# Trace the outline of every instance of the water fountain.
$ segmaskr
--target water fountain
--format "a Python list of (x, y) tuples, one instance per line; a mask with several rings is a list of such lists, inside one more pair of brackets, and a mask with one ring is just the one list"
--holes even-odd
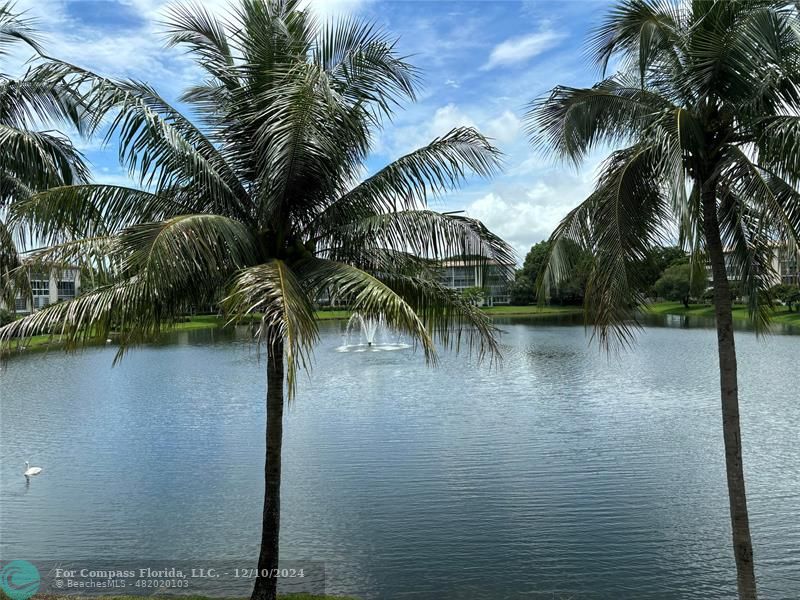
[(398, 350), (408, 348), (412, 345), (401, 342), (399, 335), (391, 331), (387, 325), (384, 316), (380, 315), (376, 317), (364, 316), (355, 311), (348, 321), (344, 336), (344, 344), (336, 349), (340, 352), (376, 352)]

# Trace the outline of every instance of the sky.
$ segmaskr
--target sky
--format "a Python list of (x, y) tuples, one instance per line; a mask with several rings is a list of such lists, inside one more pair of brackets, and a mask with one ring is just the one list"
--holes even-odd
[[(532, 244), (547, 238), (563, 216), (591, 192), (595, 171), (603, 156), (595, 152), (581, 167), (559, 163), (533, 148), (525, 134), (523, 119), (529, 103), (556, 85), (589, 86), (601, 76), (585, 53), (586, 39), (608, 8), (608, 0), (304, 0), (323, 20), (351, 14), (377, 23), (398, 39), (398, 49), (422, 72), (423, 84), (417, 102), (400, 108), (378, 137), (366, 170), (373, 171), (458, 126), (475, 126), (503, 152), (503, 171), (490, 180), (470, 178), (462, 188), (430, 202), (435, 210), (461, 210), (478, 219), (514, 246), (520, 262)], [(181, 49), (164, 48), (162, 18), (168, 3), (157, 0), (17, 0), (15, 7), (36, 20), (48, 54), (115, 78), (134, 78), (148, 83), (173, 102), (185, 87), (200, 80), (200, 73)], [(83, 140), (72, 138), (90, 161), (96, 182), (131, 185), (124, 168), (119, 166), (115, 147), (103, 147), (100, 140)], [(228, 0), (204, 0), (203, 5), (215, 11), (224, 11)]]

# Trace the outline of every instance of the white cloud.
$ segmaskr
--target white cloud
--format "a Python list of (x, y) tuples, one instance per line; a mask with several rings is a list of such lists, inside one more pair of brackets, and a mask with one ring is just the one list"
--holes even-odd
[(466, 212), (469, 216), (481, 220), (488, 228), (511, 244), (517, 254), (518, 261), (522, 261), (530, 248), (536, 242), (547, 238), (569, 208), (561, 203), (548, 203), (555, 191), (537, 183), (529, 192), (513, 198), (491, 192), (466, 206)]
[(303, 4), (312, 8), (321, 18), (326, 19), (350, 13), (355, 13), (362, 9), (370, 0), (307, 0)]
[(484, 133), (501, 144), (509, 144), (518, 138), (522, 130), (521, 121), (511, 111), (507, 110), (497, 117), (488, 121), (485, 126)]
[(545, 167), (539, 162), (537, 168), (533, 167), (534, 161), (530, 162), (531, 172), (524, 178), (503, 178), (495, 182), (486, 193), (464, 206), (468, 215), (481, 220), (491, 230), (510, 243), (517, 253), (520, 263), (533, 244), (547, 238), (565, 215), (591, 193), (600, 160), (599, 156), (592, 155), (580, 172), (570, 172), (552, 165)]
[(442, 136), (457, 127), (477, 127), (474, 119), (453, 102), (436, 109), (430, 117), (430, 108), (418, 105), (412, 110), (405, 111), (403, 125), (393, 124), (382, 132), (374, 149), (376, 153), (382, 154), (394, 159), (431, 142), (434, 138)]
[(457, 127), (476, 127), (473, 119), (456, 105), (451, 103), (436, 110), (433, 118), (429, 125), (429, 131), (433, 137), (442, 135)]
[(552, 47), (563, 38), (564, 34), (551, 30), (544, 30), (539, 32), (517, 37), (511, 38), (502, 42), (493, 49), (487, 62), (481, 69), (486, 70), (503, 65), (509, 65), (526, 61)]
[(504, 151), (520, 137), (522, 126), (520, 119), (511, 111), (506, 109), (499, 113), (490, 111), (485, 107), (470, 106), (466, 108), (454, 103), (449, 103), (436, 109), (426, 106), (418, 105), (405, 112), (402, 123), (393, 124), (383, 132), (375, 148), (376, 153), (382, 154), (395, 158), (426, 144), (435, 138), (444, 135), (456, 127), (473, 127), (490, 138)]

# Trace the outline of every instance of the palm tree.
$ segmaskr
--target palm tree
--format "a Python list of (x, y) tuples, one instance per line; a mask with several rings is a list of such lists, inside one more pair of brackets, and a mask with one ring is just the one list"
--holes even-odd
[[(37, 130), (40, 125), (55, 121), (82, 127), (80, 104), (70, 91), (57, 81), (44, 80), (30, 69), (17, 79), (10, 74), (0, 73), (0, 301), (13, 309), (17, 293), (28, 288), (28, 279), (24, 272), (19, 250), (22, 240), (19, 233), (7, 223), (5, 215), (10, 205), (30, 196), (33, 191), (85, 180), (88, 174), (80, 154), (66, 137), (56, 132)], [(0, 4), (0, 57), (8, 56), (14, 45), (23, 44), (38, 53), (41, 49), (32, 22), (15, 12), (12, 3)]]
[[(695, 260), (709, 259), (713, 280), (726, 469), (739, 598), (750, 600), (757, 596), (743, 469), (736, 358), (728, 277), (739, 279), (749, 299), (749, 311), (759, 328), (766, 326), (768, 311), (760, 293), (772, 283), (771, 255), (777, 242), (796, 242), (800, 231), (800, 197), (796, 191), (800, 172), (800, 46), (797, 6), (781, 1), (756, 0), (683, 2), (651, 0), (623, 0), (615, 4), (591, 38), (591, 51), (605, 78), (590, 88), (557, 87), (533, 103), (526, 117), (532, 140), (540, 149), (578, 164), (591, 149), (610, 145), (619, 146), (602, 165), (595, 191), (565, 217), (551, 237), (555, 245), (542, 286), (570, 269), (568, 257), (560, 250), (569, 239), (593, 251), (595, 258), (586, 296), (587, 312), (602, 343), (628, 342), (635, 329), (637, 308), (643, 303), (637, 267), (653, 246), (679, 232), (682, 243), (693, 251)], [(609, 64), (620, 65), (613, 75), (605, 76)]]
[(197, 126), (144, 83), (110, 80), (65, 63), (52, 62), (41, 70), (81, 91), (98, 126), (109, 117), (108, 139), (119, 139), (120, 159), (139, 179), (142, 189), (103, 185), (62, 186), (39, 194), (15, 208), (15, 217), (51, 246), (35, 255), (47, 262), (82, 259), (104, 278), (101, 286), (71, 301), (50, 307), (4, 328), (2, 336), (27, 336), (42, 331), (57, 332), (71, 345), (105, 338), (112, 330), (120, 334), (120, 351), (152, 337), (191, 306), (220, 300), (231, 320), (258, 315), (257, 338), (265, 345), (267, 366), (265, 490), (261, 548), (253, 599), (275, 599), (277, 581), (267, 574), (278, 566), (282, 422), (285, 381), (292, 399), (298, 369), (309, 366), (310, 350), (319, 336), (312, 303), (323, 293), (347, 299), (352, 308), (368, 316), (382, 314), (390, 326), (416, 339), (428, 361), (436, 361), (436, 344), (474, 347), (479, 354), (497, 354), (496, 332), (481, 310), (437, 282), (434, 262), (452, 255), (513, 265), (512, 250), (475, 219), (427, 210), (426, 197), (457, 187), (470, 173), (488, 177), (497, 168), (498, 152), (474, 129), (458, 128), (359, 181), (376, 132), (402, 101), (414, 99), (418, 74), (395, 50), (395, 42), (376, 26), (351, 19), (321, 26), (293, 0), (240, 0), (224, 21), (196, 5), (172, 7), (168, 17), (169, 44), (185, 47), (208, 77), (180, 98), (189, 105)]

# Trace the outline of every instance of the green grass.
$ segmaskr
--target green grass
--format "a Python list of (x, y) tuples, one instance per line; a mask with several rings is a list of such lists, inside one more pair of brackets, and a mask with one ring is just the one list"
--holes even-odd
[(583, 309), (579, 306), (539, 306), (535, 305), (523, 306), (504, 306), (484, 307), (483, 311), (492, 316), (528, 316), (532, 317), (574, 314), (582, 314)]
[(342, 320), (349, 319), (352, 313), (351, 311), (347, 310), (323, 310), (315, 312), (315, 315), (318, 320)]
[[(646, 308), (646, 312), (653, 314), (662, 314), (692, 316), (714, 318), (714, 310), (713, 306), (705, 304), (691, 304), (687, 309), (682, 303), (676, 302), (663, 302), (650, 305)], [(776, 307), (772, 315), (772, 321), (779, 324), (800, 325), (800, 311), (789, 312), (787, 307)], [(750, 320), (746, 306), (742, 305), (735, 305), (733, 312), (733, 318), (738, 321), (746, 322)]]
[[(535, 306), (496, 306), (482, 309), (488, 314), (495, 316), (544, 316), (562, 314), (578, 314), (582, 313), (582, 308), (573, 306), (547, 306), (543, 307)], [(176, 324), (171, 328), (178, 331), (203, 329), (225, 326), (226, 320), (214, 315), (198, 315), (190, 318), (185, 322)], [(317, 320), (324, 321), (349, 319), (352, 314), (350, 310), (320, 310), (315, 313)]]

